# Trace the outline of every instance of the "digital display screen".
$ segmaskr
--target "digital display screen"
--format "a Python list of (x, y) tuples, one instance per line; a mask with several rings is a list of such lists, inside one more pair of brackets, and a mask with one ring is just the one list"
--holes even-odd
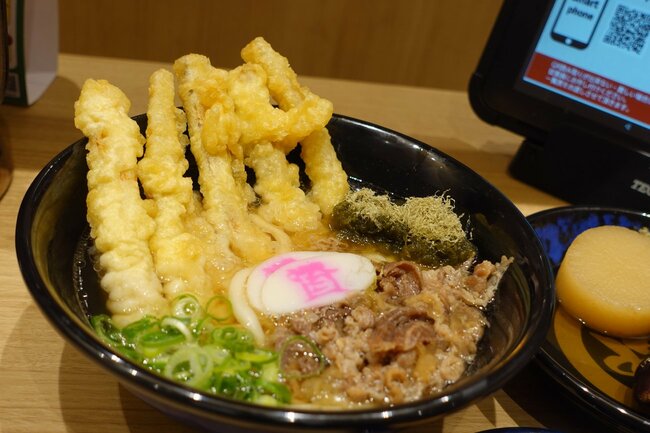
[(537, 97), (566, 105), (567, 99), (571, 100), (568, 106), (574, 111), (608, 123), (633, 135), (642, 137), (647, 140), (650, 136), (650, 6), (650, 0), (556, 0), (552, 6), (521, 77), (520, 90)]

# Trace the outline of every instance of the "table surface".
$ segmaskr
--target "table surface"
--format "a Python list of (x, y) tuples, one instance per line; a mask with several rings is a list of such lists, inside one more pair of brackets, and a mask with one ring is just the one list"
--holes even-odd
[[(0, 106), (0, 139), (11, 148), (14, 170), (11, 186), (0, 202), (0, 432), (94, 432), (101, 431), (138, 433), (167, 431), (188, 432), (192, 430), (145, 404), (120, 385), (115, 379), (83, 356), (54, 331), (31, 299), (20, 274), (14, 249), (14, 230), (17, 211), (25, 191), (36, 174), (55, 155), (82, 135), (73, 126), (73, 106), (85, 78), (105, 78), (122, 89), (132, 101), (132, 114), (143, 113), (146, 107), (148, 75), (159, 67), (170, 67), (165, 64), (62, 54), (59, 58), (59, 75), (40, 100), (30, 107)], [(314, 91), (332, 101), (336, 112), (382, 125), (414, 137), (453, 156), (479, 173), (509, 197), (525, 215), (567, 203), (512, 178), (506, 169), (521, 141), (520, 137), (480, 121), (471, 110), (466, 93), (462, 92), (304, 77), (301, 81)], [(434, 422), (422, 430), (430, 432), (474, 432), (491, 428), (521, 426), (553, 428), (567, 433), (597, 431), (597, 424), (579, 412), (551, 381), (532, 363), (505, 387), (480, 402)]]

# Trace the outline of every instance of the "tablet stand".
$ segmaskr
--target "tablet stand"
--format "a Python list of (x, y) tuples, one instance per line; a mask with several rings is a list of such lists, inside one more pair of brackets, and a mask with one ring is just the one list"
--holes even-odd
[(569, 127), (561, 128), (551, 132), (544, 143), (540, 143), (525, 139), (508, 168), (514, 177), (574, 204), (591, 205), (601, 205), (627, 208), (650, 212), (650, 154), (618, 145)]

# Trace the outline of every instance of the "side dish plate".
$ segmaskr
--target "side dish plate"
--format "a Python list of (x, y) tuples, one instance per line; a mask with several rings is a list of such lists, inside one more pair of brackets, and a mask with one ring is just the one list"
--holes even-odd
[[(611, 428), (621, 432), (637, 432), (650, 430), (650, 408), (639, 405), (634, 399), (632, 393), (634, 371), (641, 359), (650, 354), (650, 339), (623, 339), (604, 336), (584, 326), (558, 306), (555, 313), (552, 326), (537, 358), (542, 368), (571, 394), (589, 411), (609, 424)], [(528, 219), (540, 239), (555, 273), (558, 268), (568, 247), (578, 234), (590, 228), (603, 225), (616, 225), (637, 229), (644, 227), (650, 228), (650, 214), (628, 210), (612, 208), (567, 206), (540, 212), (529, 216)]]

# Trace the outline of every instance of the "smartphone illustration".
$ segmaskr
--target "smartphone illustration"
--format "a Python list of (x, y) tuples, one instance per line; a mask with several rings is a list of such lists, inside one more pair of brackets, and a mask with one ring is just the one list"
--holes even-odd
[(607, 0), (562, 0), (563, 3), (552, 27), (551, 34), (552, 39), (559, 42), (577, 49), (585, 49), (590, 43), (596, 28), (607, 3)]

